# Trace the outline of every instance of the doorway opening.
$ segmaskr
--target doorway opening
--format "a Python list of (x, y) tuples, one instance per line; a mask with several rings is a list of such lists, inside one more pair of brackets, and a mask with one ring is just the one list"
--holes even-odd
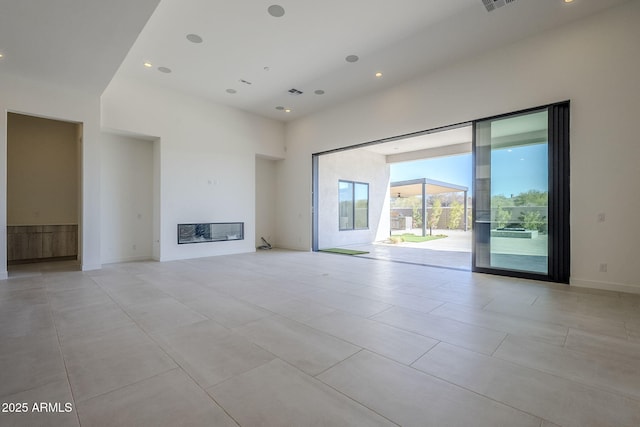
[(28, 270), (49, 269), (77, 270), (79, 266), (79, 241), (81, 218), (81, 182), (82, 124), (9, 112), (7, 116), (7, 260), (9, 276)]
[[(421, 238), (427, 241), (425, 221), (429, 221), (431, 229), (438, 227), (443, 201), (437, 197), (431, 199), (431, 216), (427, 215), (429, 202), (426, 187), (430, 184), (462, 192), (471, 187), (472, 200), (463, 197), (463, 202), (471, 202), (471, 219), (467, 218), (464, 206), (462, 214), (472, 226), (472, 248), (461, 268), (479, 272), (563, 283), (569, 283), (570, 268), (569, 101), (477, 120), (465, 124), (397, 137), (312, 155), (312, 197), (313, 203), (312, 250), (350, 246), (361, 256), (397, 260), (398, 254), (407, 262), (433, 266), (435, 257), (430, 257), (429, 262), (407, 260), (407, 255), (390, 249), (379, 250), (385, 236), (392, 238), (391, 200), (402, 199), (402, 192), (419, 183), (422, 189), (420, 195), (413, 193), (421, 213), (416, 219), (414, 206), (407, 212), (396, 212), (395, 226), (412, 232), (420, 220)], [(392, 182), (390, 164), (466, 154), (472, 151), (472, 186), (464, 186), (440, 181), (435, 182), (425, 174), (402, 182)], [(346, 211), (355, 213), (358, 209), (367, 216), (366, 227), (342, 227)], [(366, 198), (343, 198), (342, 187), (350, 182), (367, 187)], [(465, 141), (452, 141), (445, 136), (470, 131)], [(436, 265), (453, 269), (451, 265)], [(456, 220), (460, 209), (456, 206)]]
[(363, 253), (357, 256), (400, 262), (465, 270), (471, 270), (472, 235), (471, 230), (471, 188), (472, 164), (471, 159), (472, 125), (466, 124), (435, 131), (422, 133), (353, 149), (325, 154), (317, 158), (317, 190), (318, 198), (317, 249), (346, 249)]

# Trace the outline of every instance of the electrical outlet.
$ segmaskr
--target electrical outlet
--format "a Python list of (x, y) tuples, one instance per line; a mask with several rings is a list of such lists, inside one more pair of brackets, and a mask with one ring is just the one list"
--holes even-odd
[(601, 263), (599, 267), (599, 271), (605, 273), (607, 272), (607, 267), (608, 267), (606, 263)]
[(599, 213), (597, 216), (597, 222), (601, 223), (605, 222), (605, 213)]

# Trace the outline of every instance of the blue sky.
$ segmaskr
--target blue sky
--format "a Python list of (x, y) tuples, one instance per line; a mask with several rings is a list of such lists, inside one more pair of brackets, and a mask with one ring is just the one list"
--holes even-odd
[(467, 155), (460, 155), (415, 161), (391, 164), (391, 182), (423, 178), (432, 179), (458, 185), (467, 186), (471, 191), (472, 171), (471, 154)]
[[(547, 161), (547, 144), (537, 144), (509, 149), (494, 150), (492, 154), (492, 195), (502, 194), (508, 197), (532, 189), (543, 191), (548, 190)], [(465, 186), (472, 190), (472, 159), (471, 154), (467, 154), (408, 162), (391, 164), (391, 182), (422, 178), (427, 178)]]

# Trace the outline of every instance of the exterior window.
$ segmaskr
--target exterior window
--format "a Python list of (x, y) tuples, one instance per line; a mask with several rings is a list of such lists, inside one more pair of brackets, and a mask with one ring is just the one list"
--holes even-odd
[(339, 183), (339, 230), (349, 230), (368, 229), (369, 184), (349, 181), (341, 181)]

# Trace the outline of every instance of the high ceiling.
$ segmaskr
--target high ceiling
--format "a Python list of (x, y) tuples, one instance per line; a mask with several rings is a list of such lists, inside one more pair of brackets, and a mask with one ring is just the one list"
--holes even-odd
[[(0, 72), (14, 73), (59, 84), (103, 91), (120, 65), (117, 77), (132, 78), (204, 97), (216, 102), (284, 121), (291, 120), (400, 83), (470, 55), (512, 43), (533, 34), (543, 32), (629, 0), (574, 0), (570, 5), (561, 0), (519, 0), (488, 13), (481, 0), (240, 0), (0, 0)], [(282, 17), (271, 16), (269, 6), (281, 6)], [(186, 38), (189, 34), (199, 36), (203, 42), (195, 43)], [(357, 54), (358, 62), (346, 62), (345, 57)], [(298, 95), (288, 94), (290, 88), (304, 92)]]
[(31, 79), (45, 81), (55, 85), (72, 87), (82, 91), (102, 93), (111, 80), (160, 0), (0, 0), (0, 55), (0, 78), (2, 73), (14, 74)]

